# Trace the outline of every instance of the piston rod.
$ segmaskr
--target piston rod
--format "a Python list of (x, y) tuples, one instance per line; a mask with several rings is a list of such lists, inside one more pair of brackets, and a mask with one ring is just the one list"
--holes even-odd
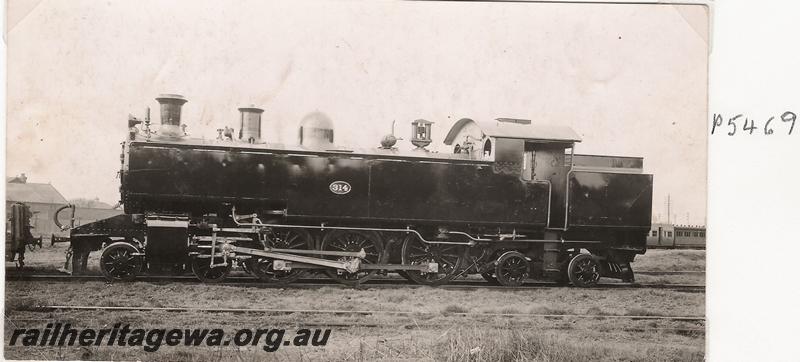
[(225, 247), (226, 251), (242, 254), (254, 255), (269, 258), (309, 264), (341, 269), (351, 273), (357, 272), (360, 268), (360, 259), (356, 258), (346, 261), (337, 261), (289, 254), (270, 252), (262, 250), (234, 246), (230, 245)]

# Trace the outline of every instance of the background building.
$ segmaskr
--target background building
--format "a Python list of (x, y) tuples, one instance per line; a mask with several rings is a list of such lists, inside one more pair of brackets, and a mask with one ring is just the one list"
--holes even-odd
[[(24, 173), (18, 176), (7, 178), (6, 191), (6, 214), (9, 215), (10, 205), (16, 202), (24, 203), (29, 206), (33, 216), (31, 217), (32, 233), (34, 237), (43, 236), (46, 240), (53, 234), (61, 236), (68, 236), (68, 233), (60, 231), (53, 221), (53, 216), (57, 209), (69, 203), (54, 186), (48, 183), (27, 183), (27, 177)], [(87, 223), (121, 214), (121, 210), (114, 209), (105, 204), (99, 202), (88, 207), (77, 207), (75, 213), (76, 225)], [(65, 211), (62, 216), (62, 223), (66, 222), (68, 211)]]

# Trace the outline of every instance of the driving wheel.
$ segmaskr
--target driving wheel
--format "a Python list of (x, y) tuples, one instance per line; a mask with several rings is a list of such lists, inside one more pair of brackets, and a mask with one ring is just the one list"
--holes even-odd
[(402, 258), (402, 264), (407, 265), (422, 265), (431, 263), (435, 263), (439, 266), (437, 272), (424, 272), (412, 270), (407, 270), (406, 273), (409, 279), (419, 284), (428, 285), (440, 285), (448, 282), (456, 276), (466, 256), (466, 246), (457, 244), (433, 244), (426, 243), (419, 239), (416, 235), (411, 234), (406, 237), (403, 243), (401, 254)]
[[(287, 284), (295, 281), (306, 275), (307, 269), (277, 270), (273, 270), (273, 259), (264, 257), (254, 257), (249, 259), (245, 262), (245, 266), (248, 272), (255, 276), (260, 280), (267, 282)], [(265, 245), (270, 248), (302, 250), (308, 250), (314, 247), (313, 237), (308, 231), (301, 229), (288, 229), (286, 230), (273, 230), (265, 234)]]
[[(324, 236), (319, 249), (326, 251), (353, 252), (358, 252), (363, 249), (366, 254), (365, 258), (361, 259), (361, 264), (381, 264), (386, 262), (388, 256), (384, 249), (382, 239), (378, 233), (350, 230), (333, 230)], [(340, 283), (353, 286), (367, 281), (377, 274), (378, 270), (360, 270), (352, 273), (342, 270), (336, 270), (328, 267), (325, 272), (329, 277)], [(328, 259), (343, 261), (348, 261), (356, 257), (336, 256), (324, 256)]]

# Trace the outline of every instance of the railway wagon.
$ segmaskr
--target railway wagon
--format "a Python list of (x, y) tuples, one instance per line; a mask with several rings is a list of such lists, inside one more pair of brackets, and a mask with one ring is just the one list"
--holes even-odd
[(42, 247), (42, 236), (34, 237), (31, 232), (32, 227), (31, 219), (34, 214), (26, 203), (14, 202), (8, 209), (6, 224), (5, 247), (6, 252), (5, 257), (6, 262), (15, 262), (18, 268), (24, 268), (25, 252), (27, 248), (33, 249), (36, 246)]
[(651, 216), (652, 175), (642, 173), (642, 158), (574, 154), (579, 137), (570, 127), (549, 125), (519, 119), (499, 118), (490, 123), (461, 118), (445, 137), (444, 145), (453, 152), (434, 152), (427, 149), (432, 141), (431, 122), (422, 119), (412, 122), (411, 152), (396, 148), (394, 135), (387, 135), (375, 149), (343, 148), (333, 142), (334, 130), (329, 121), (316, 119), (301, 125), (299, 146), (263, 142), (261, 119), (264, 110), (252, 106), (240, 108), (239, 132), (225, 127), (214, 140), (191, 138), (181, 120), (181, 108), (188, 100), (175, 94), (156, 97), (161, 106), (161, 127), (152, 126), (149, 117), (129, 119), (129, 138), (122, 144), (120, 190), (125, 214), (70, 229), (73, 273), (84, 273), (89, 252), (102, 250), (100, 268), (109, 280), (130, 279), (143, 272), (167, 271), (182, 272), (189, 269), (202, 281), (221, 282), (234, 266), (268, 282), (289, 283), (310, 272), (322, 272), (340, 282), (351, 285), (362, 283), (379, 273), (396, 273), (416, 283), (438, 285), (465, 274), (480, 274), (490, 282), (514, 287), (533, 277), (591, 287), (602, 277), (634, 280), (630, 262), (645, 251)]
[(647, 238), (647, 246), (651, 248), (697, 249), (704, 249), (706, 243), (705, 236), (706, 230), (704, 226), (692, 225), (678, 225), (654, 223), (652, 225), (650, 233)]

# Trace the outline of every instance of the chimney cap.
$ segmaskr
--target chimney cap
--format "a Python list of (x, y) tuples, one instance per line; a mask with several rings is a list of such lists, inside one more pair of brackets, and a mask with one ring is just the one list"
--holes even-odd
[(264, 111), (264, 109), (259, 108), (254, 105), (251, 104), (250, 106), (242, 107), (241, 107), (237, 109), (241, 112), (248, 112), (263, 113)]
[(165, 101), (175, 101), (180, 103), (181, 104), (188, 102), (186, 98), (181, 95), (175, 94), (161, 94), (155, 98), (156, 100), (160, 102)]

